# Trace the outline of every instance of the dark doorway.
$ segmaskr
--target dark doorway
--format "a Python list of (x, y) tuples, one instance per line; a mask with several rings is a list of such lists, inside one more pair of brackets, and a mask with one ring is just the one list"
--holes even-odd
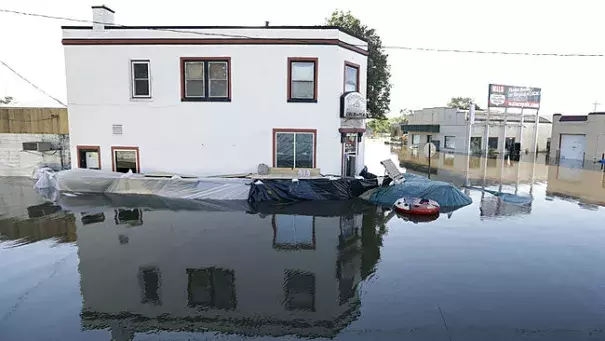
[(515, 139), (514, 137), (507, 137), (505, 141), (505, 153), (514, 153)]

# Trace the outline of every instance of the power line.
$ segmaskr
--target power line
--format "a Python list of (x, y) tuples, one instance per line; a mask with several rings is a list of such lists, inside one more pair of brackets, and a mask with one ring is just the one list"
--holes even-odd
[[(61, 20), (83, 23), (88, 23), (119, 27), (127, 28), (131, 27), (131, 26), (99, 21), (81, 19), (66, 17), (24, 12), (6, 9), (0, 9), (0, 12), (35, 17), (39, 17), (48, 19)], [(244, 38), (253, 39), (258, 37), (254, 37), (242, 35), (238, 35), (215, 33), (207, 33), (195, 31), (176, 29), (160, 28), (156, 28), (146, 27), (148, 28), (141, 28), (145, 30), (161, 31), (183, 33), (206, 36), (217, 36), (233, 38)]]
[(12, 72), (23, 80), (42, 93), (48, 97), (65, 107), (67, 107), (67, 105), (58, 99), (49, 94), (35, 84), (30, 81), (7, 64), (4, 61), (0, 60), (0, 63), (3, 65)]
[[(605, 57), (604, 53), (548, 53), (532, 52), (500, 51), (478, 50), (445, 48), (434, 48), (388, 45), (384, 49), (390, 49), (410, 51), (428, 52), (449, 53), (475, 54), (488, 55), (528, 56), (551, 57)], [(110, 26), (129, 28), (133, 26), (112, 23), (66, 17), (49, 15), (37, 13), (31, 13), (5, 9), (0, 9), (0, 12), (19, 15), (37, 17), (58, 20), (62, 20), (74, 22), (98, 24)], [(205, 36), (216, 36), (220, 37), (252, 39), (259, 38), (245, 35), (239, 35), (215, 33), (208, 33), (188, 30), (163, 28), (144, 27), (140, 30), (164, 31), (169, 32), (182, 33)], [(352, 45), (360, 47), (367, 47), (367, 45)]]
[(495, 51), (475, 50), (453, 49), (429, 48), (417, 47), (395, 46), (384, 46), (384, 48), (389, 49), (396, 49), (412, 51), (432, 52), (436, 52), (476, 54), (499, 55), (527, 56), (541, 56), (564, 57), (604, 57), (605, 54), (599, 53), (590, 54), (580, 53), (543, 53), (525, 52), (503, 51)]

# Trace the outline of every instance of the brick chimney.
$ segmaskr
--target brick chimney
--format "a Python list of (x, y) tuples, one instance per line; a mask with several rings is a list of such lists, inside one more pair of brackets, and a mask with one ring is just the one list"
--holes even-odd
[(105, 25), (114, 25), (114, 14), (115, 12), (111, 9), (104, 5), (98, 6), (92, 6), (93, 18), (93, 30), (97, 31), (98, 30), (103, 30)]

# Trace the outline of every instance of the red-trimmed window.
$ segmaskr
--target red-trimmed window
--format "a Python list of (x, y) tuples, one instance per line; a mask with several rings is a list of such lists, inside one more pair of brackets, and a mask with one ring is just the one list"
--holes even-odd
[(78, 168), (95, 169), (101, 169), (101, 163), (100, 146), (76, 146), (77, 152)]
[(114, 172), (119, 172), (126, 173), (130, 170), (134, 173), (140, 173), (140, 162), (139, 147), (133, 147), (111, 146), (112, 156), (112, 168)]
[(182, 101), (231, 101), (231, 61), (230, 57), (183, 57), (181, 60), (181, 95)]
[(308, 58), (292, 57), (288, 59), (288, 102), (317, 102), (317, 92), (318, 86), (317, 82), (318, 78), (318, 58)]
[(360, 84), (359, 85), (360, 73), (360, 66), (356, 64), (348, 62), (345, 62), (344, 71), (344, 92), (359, 92), (359, 88)]
[(274, 167), (287, 168), (315, 168), (316, 160), (316, 143), (317, 133), (315, 129), (274, 129), (273, 132), (273, 161)]

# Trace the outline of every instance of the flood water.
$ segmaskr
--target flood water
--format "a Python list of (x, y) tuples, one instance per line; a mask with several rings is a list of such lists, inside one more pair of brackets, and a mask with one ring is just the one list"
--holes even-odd
[[(431, 222), (412, 222), (361, 202), (306, 203), (284, 207), (262, 207), (252, 211), (242, 203), (202, 204), (156, 199), (89, 196), (63, 198), (62, 207), (47, 202), (32, 190), (32, 181), (25, 179), (0, 179), (0, 340), (291, 340), (295, 339), (380, 340), (605, 340), (605, 208), (605, 183), (599, 166), (573, 167), (551, 166), (542, 154), (536, 162), (523, 155), (520, 162), (442, 155), (431, 158), (431, 178), (471, 186), (467, 191), (474, 203)], [(382, 173), (379, 161), (390, 157), (412, 172), (428, 174), (428, 160), (407, 149), (393, 149), (379, 141), (368, 140), (366, 160), (371, 172)], [(481, 189), (533, 197), (531, 206), (512, 205)]]

